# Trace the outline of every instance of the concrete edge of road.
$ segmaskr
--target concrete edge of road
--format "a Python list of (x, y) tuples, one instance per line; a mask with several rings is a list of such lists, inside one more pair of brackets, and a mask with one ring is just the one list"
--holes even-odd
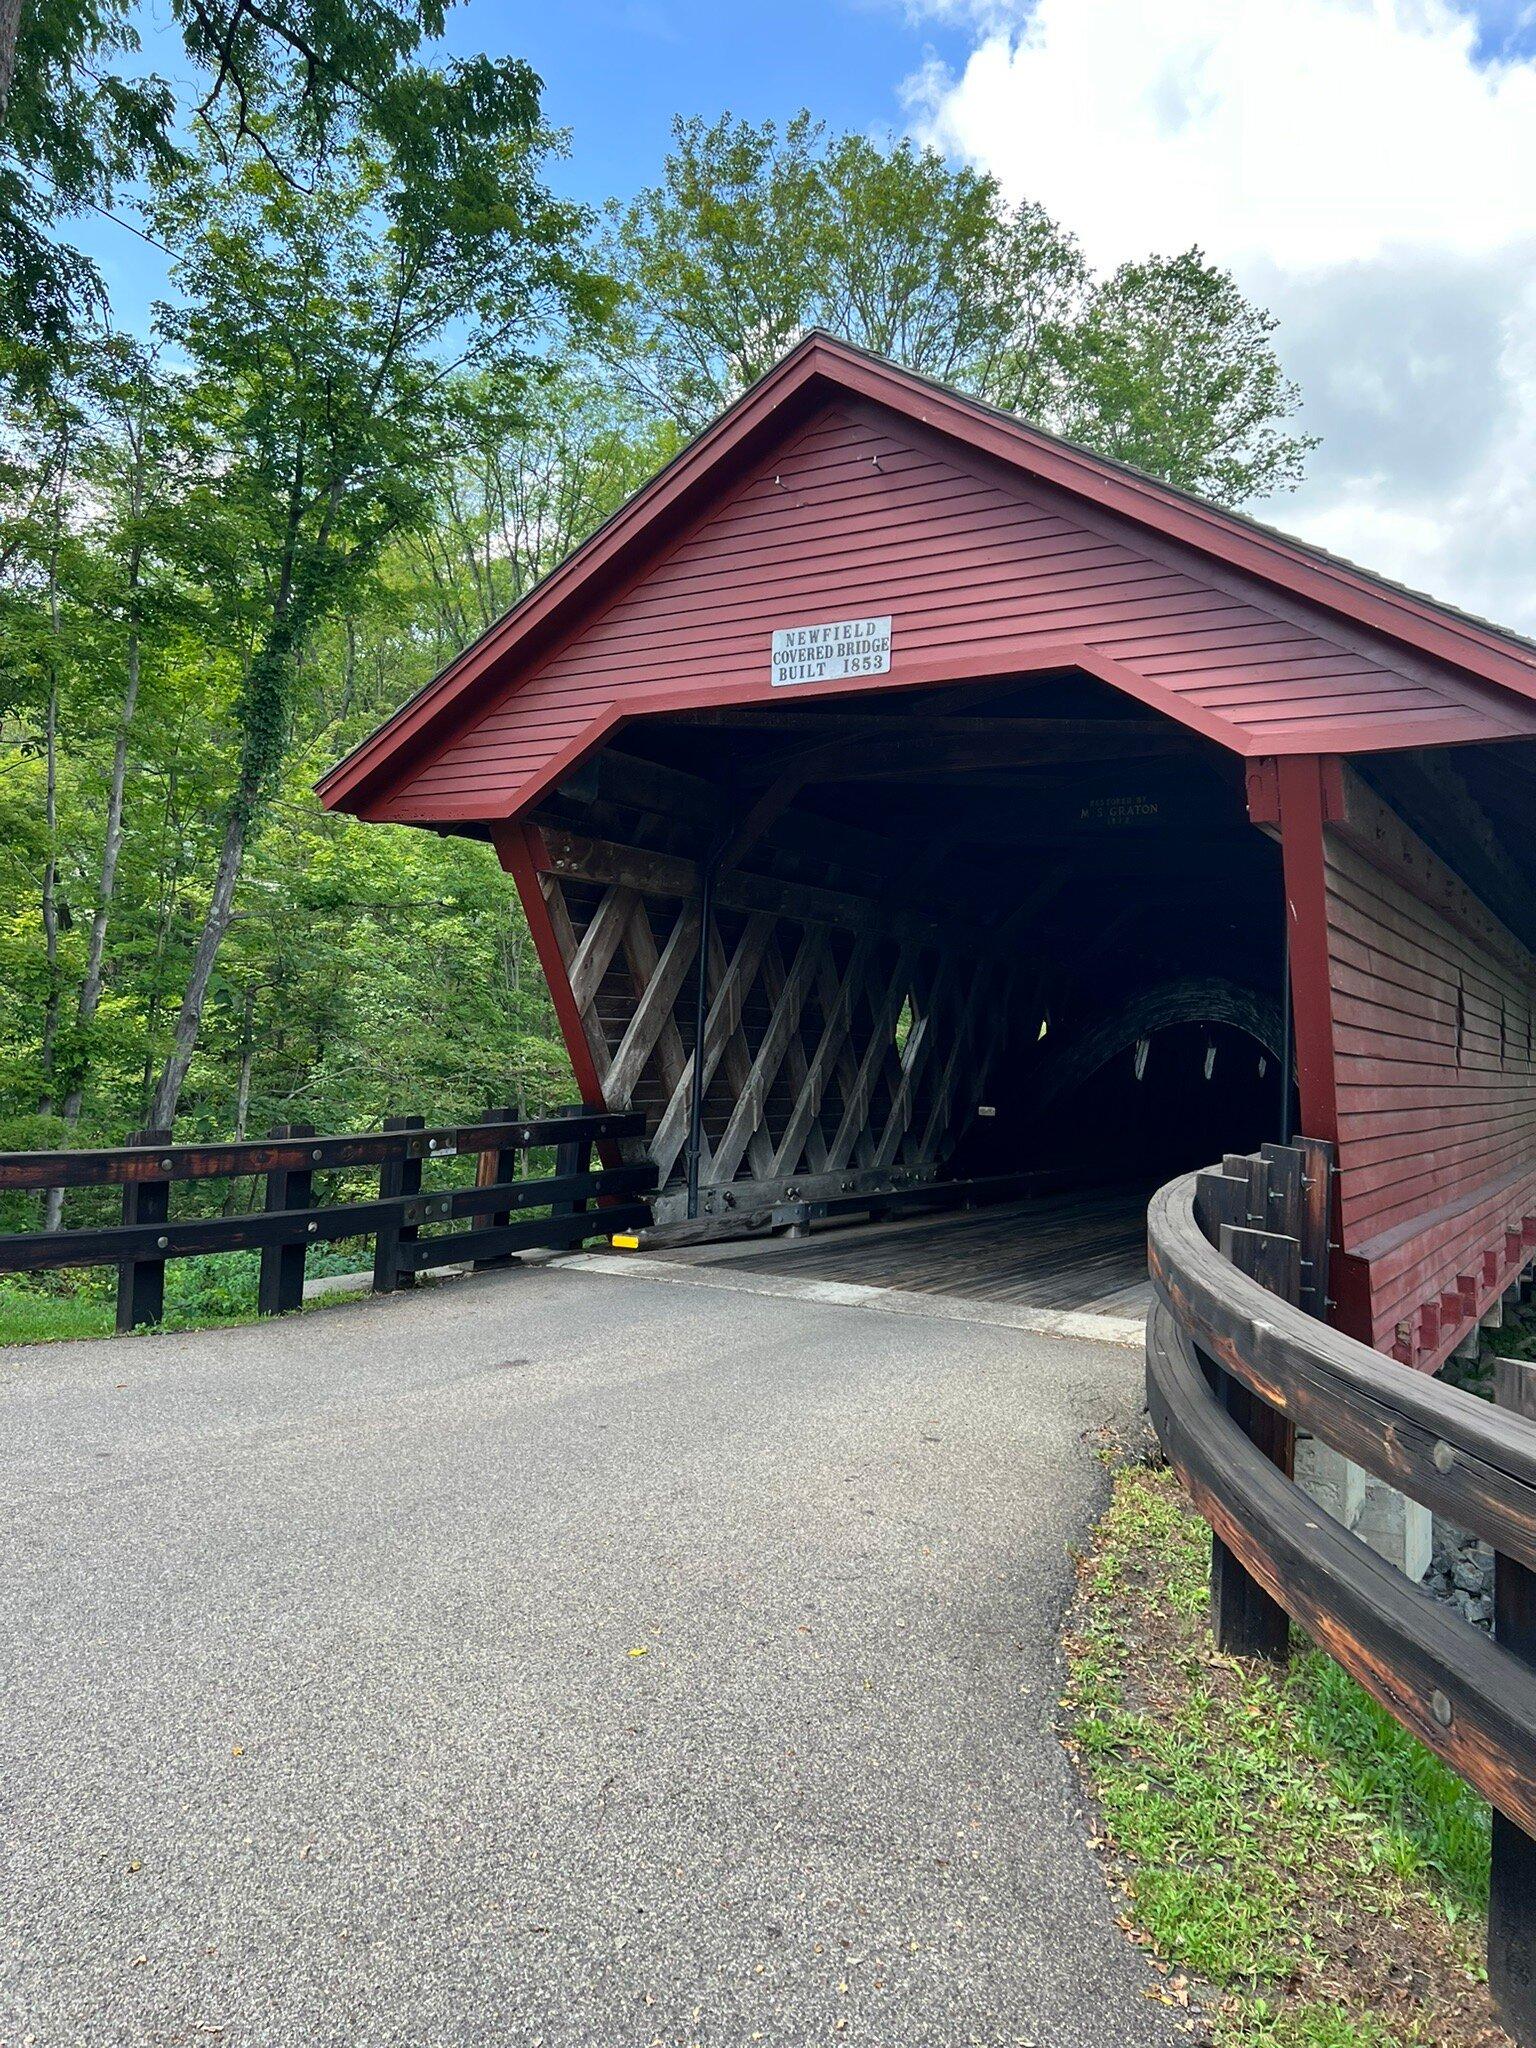
[(1035, 1334), (1119, 1345), (1139, 1350), (1144, 1344), (1145, 1327), (1143, 1318), (1054, 1310), (930, 1294), (832, 1280), (761, 1275), (748, 1270), (670, 1261), (655, 1254), (636, 1256), (617, 1253), (581, 1252), (551, 1256), (544, 1263), (555, 1269), (588, 1272), (661, 1284), (687, 1285), (801, 1300), (928, 1319), (984, 1323)]

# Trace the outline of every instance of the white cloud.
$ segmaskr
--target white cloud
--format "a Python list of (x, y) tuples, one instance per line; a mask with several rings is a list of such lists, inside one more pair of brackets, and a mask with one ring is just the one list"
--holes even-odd
[(1307, 396), (1307, 424), (1325, 437), (1303, 492), (1266, 510), (1281, 523), (1347, 555), (1512, 625), (1536, 630), (1536, 59), (1479, 60), (1477, 22), (1440, 0), (1022, 0), (972, 11), (974, 49), (957, 74), (932, 67), (908, 84), (916, 127), (953, 153), (992, 169), (1010, 195), (1037, 198), (1077, 232), (1096, 264), (1199, 243), (1281, 318), (1280, 348)]

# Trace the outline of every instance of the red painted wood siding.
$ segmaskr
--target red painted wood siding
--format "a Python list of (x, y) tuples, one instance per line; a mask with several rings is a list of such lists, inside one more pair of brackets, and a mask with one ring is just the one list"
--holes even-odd
[(1002, 673), (1072, 645), (1090, 649), (1136, 693), (1244, 752), (1394, 743), (1498, 736), (1507, 730), (1470, 685), (1417, 659), (1395, 668), (1290, 599), (1268, 608), (1258, 587), (1227, 574), (1218, 582), (1193, 551), (1142, 536), (1129, 524), (911, 427), (889, 411), (855, 402), (827, 406), (733, 484), (711, 509), (525, 674), (512, 668), (490, 703), (365, 815), (413, 821), (507, 817), (532, 796), (540, 778), (612, 712), (659, 690), (694, 690), (709, 703), (766, 693), (770, 631), (788, 623), (888, 612), (894, 616), (892, 683), (954, 667), (957, 674)]
[(1346, 776), (1345, 812), (1325, 833), (1328, 947), (1337, 1101), (1342, 1243), (1359, 1290), (1355, 1314), (1369, 1316), (1368, 1340), (1384, 1351), (1398, 1349), (1400, 1325), (1412, 1330), (1410, 1363), (1437, 1364), (1508, 1281), (1505, 1234), (1536, 1213), (1536, 961), (1385, 806)]

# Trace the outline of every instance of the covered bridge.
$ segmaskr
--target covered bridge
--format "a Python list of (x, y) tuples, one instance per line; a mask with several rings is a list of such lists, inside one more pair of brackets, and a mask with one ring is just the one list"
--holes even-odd
[(656, 1217), (744, 1228), (803, 1206), (869, 1204), (904, 1190), (1064, 1171), (1137, 1186), (1300, 1127), (1338, 1147), (1337, 1322), (1404, 1361), (1433, 1370), (1526, 1263), (1536, 1223), (1536, 840), (1536, 649), (1523, 641), (813, 333), (490, 631), (324, 779), (323, 801), (357, 816), (488, 838), (518, 884), (584, 1099), (643, 1108), (661, 1184)]

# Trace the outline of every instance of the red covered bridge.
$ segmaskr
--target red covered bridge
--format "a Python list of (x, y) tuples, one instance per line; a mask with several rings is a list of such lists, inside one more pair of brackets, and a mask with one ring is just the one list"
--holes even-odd
[(1536, 650), (1521, 640), (1053, 438), (821, 335), (810, 336), (492, 630), (323, 780), (325, 804), (357, 815), (488, 838), (517, 881), (585, 1099), (645, 1110), (660, 1222), (741, 1228), (912, 1191), (1070, 1169), (1144, 1184), (1300, 1127), (1337, 1145), (1340, 1201), (1335, 1321), (1379, 1349), (1431, 1371), (1505, 1291), (1536, 1243), (1536, 859), (1527, 823), (1536, 786)]

